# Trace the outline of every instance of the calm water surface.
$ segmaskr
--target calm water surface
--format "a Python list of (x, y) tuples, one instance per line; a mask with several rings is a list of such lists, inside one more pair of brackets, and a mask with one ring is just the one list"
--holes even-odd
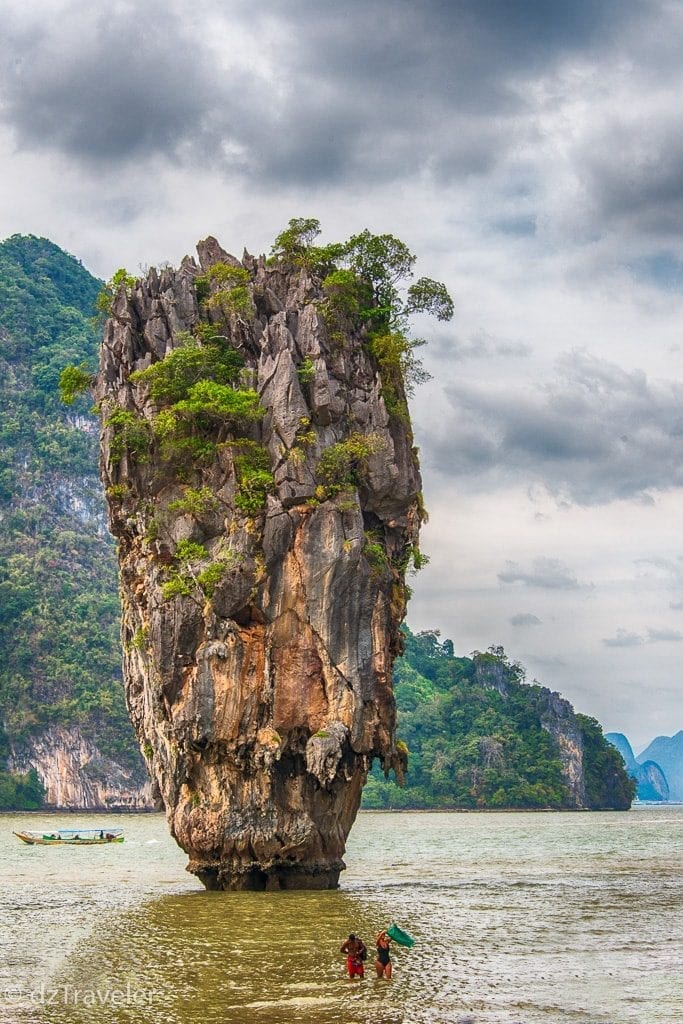
[[(337, 892), (264, 894), (205, 893), (184, 869), (186, 859), (169, 838), (161, 815), (119, 816), (113, 821), (127, 830), (124, 845), (72, 848), (26, 847), (11, 835), (13, 828), (55, 827), (55, 816), (0, 816), (0, 1021), (15, 1024), (283, 1024), (670, 1024), (683, 1021), (683, 807), (641, 808), (625, 814), (361, 814), (350, 837), (341, 889)], [(370, 965), (363, 983), (346, 981), (338, 945), (352, 929), (367, 939), (394, 920), (416, 937), (414, 949), (394, 951), (394, 980), (377, 981)], [(84, 815), (66, 824), (100, 828), (104, 818)]]

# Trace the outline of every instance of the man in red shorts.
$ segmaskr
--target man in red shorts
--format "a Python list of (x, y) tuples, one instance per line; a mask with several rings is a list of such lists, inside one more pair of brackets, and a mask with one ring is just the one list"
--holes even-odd
[(351, 933), (348, 938), (342, 945), (340, 951), (347, 955), (347, 969), (349, 978), (352, 979), (355, 977), (364, 978), (364, 960), (367, 956), (367, 950), (365, 945), (360, 938)]

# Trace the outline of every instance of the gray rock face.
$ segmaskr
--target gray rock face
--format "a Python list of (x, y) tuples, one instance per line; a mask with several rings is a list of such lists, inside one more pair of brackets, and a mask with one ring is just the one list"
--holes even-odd
[(636, 766), (637, 772), (635, 776), (638, 787), (637, 795), (640, 800), (663, 801), (668, 801), (670, 797), (670, 789), (665, 775), (660, 766), (654, 761), (648, 760)]
[(557, 693), (542, 687), (542, 692), (547, 701), (541, 717), (541, 724), (553, 737), (558, 744), (564, 780), (569, 789), (574, 807), (580, 809), (588, 807), (584, 770), (584, 746), (583, 735), (571, 704)]
[[(101, 473), (108, 494), (111, 528), (118, 540), (123, 614), (124, 674), (131, 719), (164, 803), (172, 834), (190, 857), (189, 867), (210, 888), (330, 887), (337, 884), (345, 843), (374, 756), (402, 772), (402, 757), (396, 752), (392, 665), (402, 646), (398, 628), (406, 610), (404, 572), (419, 535), (421, 482), (408, 419), (386, 412), (381, 368), (369, 354), (361, 328), (331, 320), (319, 280), (300, 270), (246, 257), (240, 263), (210, 238), (198, 245), (199, 266), (187, 256), (178, 270), (152, 271), (127, 294), (119, 292), (105, 330), (96, 395), (103, 414)], [(238, 388), (256, 388), (263, 413), (247, 424), (195, 416), (189, 433), (211, 442), (203, 455), (169, 457), (158, 425), (164, 402), (152, 399), (147, 384), (130, 377), (190, 343), (235, 350), (243, 361)], [(221, 298), (217, 267), (248, 273), (246, 305)], [(253, 500), (255, 456), (267, 482), (262, 501)]]
[(24, 773), (31, 769), (35, 769), (45, 789), (45, 806), (50, 809), (135, 811), (155, 809), (151, 783), (139, 781), (138, 772), (123, 767), (111, 758), (102, 754), (93, 740), (84, 736), (78, 727), (55, 725), (50, 730), (27, 738), (20, 745), (14, 744), (8, 763), (9, 770)]

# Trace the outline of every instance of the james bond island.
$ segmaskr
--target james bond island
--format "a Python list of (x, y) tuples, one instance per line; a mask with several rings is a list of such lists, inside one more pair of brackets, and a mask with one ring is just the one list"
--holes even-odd
[[(423, 277), (401, 293), (398, 284), (410, 276), (415, 257), (394, 237), (363, 232), (341, 245), (317, 246), (318, 222), (294, 219), (276, 240), (271, 257), (234, 259), (211, 237), (198, 244), (198, 263), (186, 256), (178, 269), (150, 270), (143, 281), (118, 273), (101, 299), (108, 316), (95, 392), (102, 423), (101, 469), (119, 558), (125, 686), (131, 719), (175, 838), (190, 857), (189, 868), (211, 889), (329, 888), (337, 886), (346, 841), (373, 758), (402, 777), (407, 751), (396, 743), (392, 664), (403, 643), (399, 630), (407, 600), (406, 572), (420, 566), (418, 535), (425, 509), (405, 393), (423, 372), (406, 329), (412, 311), (450, 318), (453, 305), (443, 285)], [(73, 368), (62, 377), (63, 392), (79, 390), (86, 371)]]

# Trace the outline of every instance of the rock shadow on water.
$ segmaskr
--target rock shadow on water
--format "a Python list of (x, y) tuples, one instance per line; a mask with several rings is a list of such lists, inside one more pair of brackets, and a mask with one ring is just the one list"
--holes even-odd
[[(362, 933), (372, 951), (373, 930), (380, 927), (376, 910), (360, 897), (337, 891), (266, 893), (216, 891), (171, 895), (143, 903), (139, 908), (102, 921), (76, 951), (53, 984), (62, 991), (81, 992), (80, 1001), (44, 1008), (40, 1024), (100, 1024), (177, 1024), (280, 1024), (286, 1020), (312, 1024), (339, 1024), (340, 1020), (363, 1024), (399, 1024), (406, 1019), (400, 1006), (406, 995), (401, 981), (390, 986), (375, 979), (371, 952), (363, 983), (350, 983), (345, 975), (345, 960), (338, 947), (352, 929)], [(123, 1005), (116, 1006), (107, 995), (124, 993)], [(83, 1002), (86, 993), (94, 993), (93, 999)]]

